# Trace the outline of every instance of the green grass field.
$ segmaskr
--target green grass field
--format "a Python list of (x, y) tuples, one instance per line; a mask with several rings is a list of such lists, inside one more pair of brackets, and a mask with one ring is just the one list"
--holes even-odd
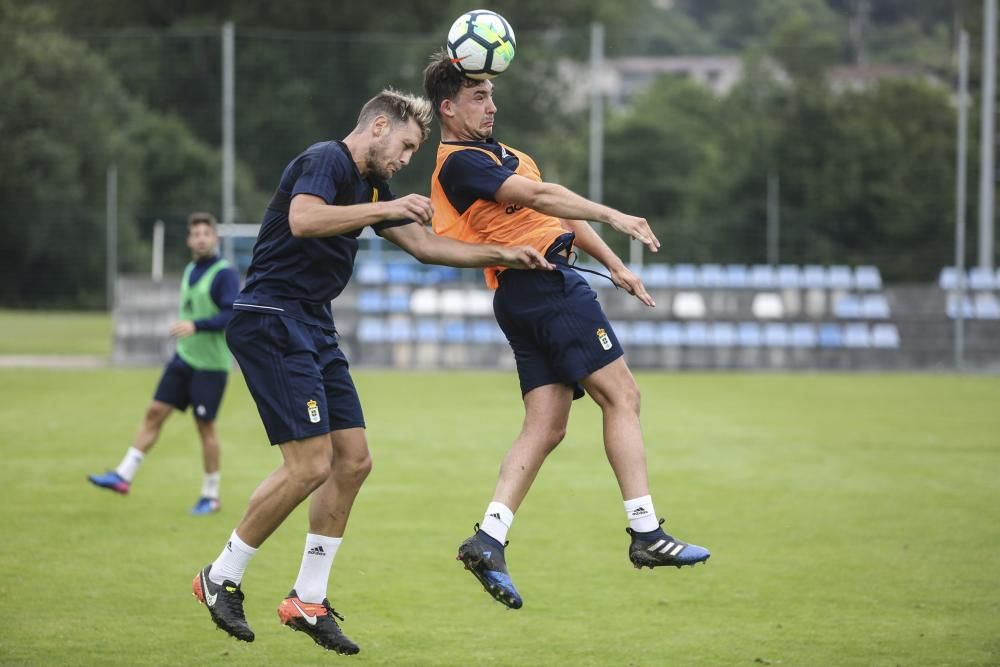
[(104, 357), (110, 356), (112, 324), (111, 316), (102, 312), (89, 313), (75, 312), (8, 310), (0, 309), (0, 354), (35, 355), (94, 355)]
[(279, 462), (279, 453), (268, 446), (241, 378), (233, 377), (219, 426), (224, 442), (223, 511), (208, 519), (187, 516), (201, 483), (198, 444), (188, 416), (174, 416), (126, 499), (89, 487), (84, 476), (118, 463), (153, 389), (159, 370), (2, 371), (0, 375), (0, 482), (8, 500), (0, 505), (0, 663), (44, 665), (351, 664), (370, 665), (998, 665), (1000, 652), (1000, 378), (955, 376), (642, 374), (644, 423), (655, 505), (677, 535), (713, 549), (708, 566), (639, 572), (628, 565), (621, 501), (601, 448), (599, 411), (583, 400), (576, 405), (567, 439), (545, 466), (511, 530), (508, 561), (526, 604), (511, 612), (491, 600), (453, 558), (489, 499), (500, 459), (521, 421), (513, 374), (471, 373), (401, 374), (361, 370), (355, 375), (366, 406), (375, 469), (360, 496), (331, 579), (331, 598), (363, 652), (353, 659), (329, 654), (278, 624), (275, 608), (295, 580), (306, 526), (303, 507), (263, 546), (244, 579), (247, 615), (258, 639), (248, 646), (216, 632), (205, 609), (190, 596), (190, 581), (199, 568), (215, 558), (258, 482)]

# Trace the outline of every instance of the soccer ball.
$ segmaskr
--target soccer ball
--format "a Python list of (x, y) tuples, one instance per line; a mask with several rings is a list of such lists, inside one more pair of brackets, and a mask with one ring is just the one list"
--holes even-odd
[(514, 33), (508, 22), (497, 13), (487, 10), (474, 10), (461, 15), (450, 28), (447, 39), (447, 50), (456, 68), (469, 77), (475, 79), (490, 79), (506, 70), (514, 57), (516, 46)]

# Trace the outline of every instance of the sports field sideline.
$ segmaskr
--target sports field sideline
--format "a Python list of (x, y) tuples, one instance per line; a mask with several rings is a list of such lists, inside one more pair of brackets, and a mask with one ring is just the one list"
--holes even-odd
[(222, 512), (210, 518), (188, 517), (199, 483), (198, 444), (186, 417), (173, 418), (126, 499), (89, 487), (84, 475), (112, 466), (133, 434), (159, 370), (15, 370), (0, 370), (0, 478), (7, 500), (0, 508), (0, 664), (315, 664), (345, 660), (372, 665), (758, 665), (995, 665), (1000, 663), (1000, 410), (1000, 378), (967, 376), (640, 374), (653, 495), (670, 528), (714, 552), (706, 567), (637, 572), (628, 562), (620, 498), (601, 449), (599, 412), (587, 400), (577, 403), (567, 439), (541, 474), (511, 530), (508, 561), (526, 606), (510, 612), (489, 598), (454, 559), (455, 549), (483, 513), (500, 458), (519, 426), (521, 410), (513, 374), (445, 372), (429, 374), (357, 371), (376, 467), (357, 504), (331, 580), (332, 603), (346, 618), (345, 629), (363, 648), (355, 659), (331, 655), (278, 624), (275, 608), (294, 580), (306, 522), (302, 508), (265, 544), (245, 578), (247, 618), (258, 635), (253, 645), (239, 644), (218, 632), (189, 592), (196, 570), (214, 558), (259, 480), (280, 461), (268, 445), (241, 377), (234, 375), (218, 427), (224, 442)]

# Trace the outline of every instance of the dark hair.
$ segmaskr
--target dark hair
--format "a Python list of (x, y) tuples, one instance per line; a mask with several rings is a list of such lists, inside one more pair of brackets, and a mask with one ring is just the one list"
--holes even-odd
[(478, 85), (480, 81), (465, 76), (454, 64), (452, 59), (444, 48), (432, 55), (423, 75), (425, 95), (429, 98), (435, 115), (440, 117), (440, 106), (445, 99), (454, 100), (463, 87), (472, 87)]
[(386, 88), (366, 103), (360, 111), (358, 121), (359, 126), (369, 123), (380, 115), (384, 115), (393, 123), (399, 121), (405, 123), (412, 118), (417, 122), (421, 130), (423, 140), (427, 139), (430, 133), (430, 105), (426, 99), (400, 92), (391, 88)]
[(209, 225), (214, 231), (216, 228), (218, 223), (215, 217), (211, 213), (203, 212), (194, 212), (188, 217), (187, 226), (189, 232), (194, 226), (204, 224)]

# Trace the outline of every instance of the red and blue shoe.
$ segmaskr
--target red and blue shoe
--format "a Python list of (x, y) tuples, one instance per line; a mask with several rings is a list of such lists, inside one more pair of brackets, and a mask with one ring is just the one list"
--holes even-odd
[(122, 495), (128, 495), (130, 488), (130, 483), (123, 478), (115, 471), (111, 470), (103, 474), (88, 475), (88, 480), (96, 486), (107, 489)]
[(191, 509), (190, 514), (196, 516), (200, 516), (207, 515), (218, 512), (221, 508), (221, 504), (219, 500), (215, 498), (201, 497)]

